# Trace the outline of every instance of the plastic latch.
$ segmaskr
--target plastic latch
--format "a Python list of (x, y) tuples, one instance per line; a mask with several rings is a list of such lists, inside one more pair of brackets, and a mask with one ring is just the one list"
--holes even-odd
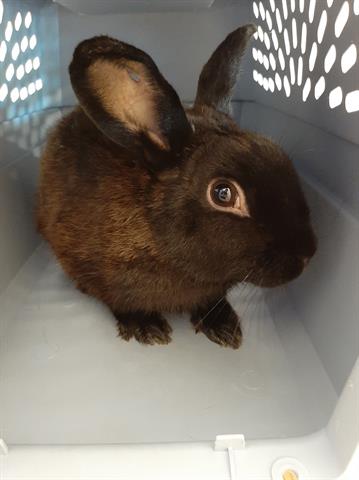
[(8, 448), (4, 440), (2, 439), (0, 439), (0, 455), (7, 455), (8, 453)]
[(217, 435), (215, 442), (215, 451), (227, 451), (228, 453), (230, 477), (231, 480), (237, 480), (238, 476), (237, 471), (235, 451), (237, 450), (241, 450), (245, 448), (245, 439), (244, 435), (240, 434), (233, 434), (229, 435)]
[(227, 450), (230, 448), (234, 450), (241, 450), (245, 448), (245, 438), (243, 434), (230, 434), (226, 435), (218, 435), (216, 436), (215, 445), (215, 450), (218, 451), (223, 450)]

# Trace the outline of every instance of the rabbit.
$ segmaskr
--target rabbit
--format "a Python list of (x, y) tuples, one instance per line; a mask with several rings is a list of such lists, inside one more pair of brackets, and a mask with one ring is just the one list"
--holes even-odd
[(108, 306), (117, 320), (119, 336), (128, 341), (133, 338), (144, 344), (169, 344), (172, 330), (164, 316), (168, 312), (189, 313), (196, 333), (201, 332), (217, 344), (236, 349), (242, 344), (242, 334), (239, 317), (226, 299), (227, 291), (242, 281), (269, 288), (289, 282), (301, 274), (316, 250), (316, 238), (311, 225), (310, 213), (294, 168), (289, 158), (280, 147), (264, 136), (242, 130), (231, 117), (231, 99), (242, 56), (256, 26), (247, 24), (235, 30), (219, 45), (203, 68), (199, 78), (197, 93), (192, 107), (184, 109), (176, 92), (163, 76), (149, 55), (135, 47), (107, 36), (98, 36), (81, 42), (75, 50), (69, 69), (70, 79), (80, 105), (63, 118), (50, 134), (41, 161), (37, 211), (38, 229), (50, 245), (61, 265), (80, 291), (97, 298)]

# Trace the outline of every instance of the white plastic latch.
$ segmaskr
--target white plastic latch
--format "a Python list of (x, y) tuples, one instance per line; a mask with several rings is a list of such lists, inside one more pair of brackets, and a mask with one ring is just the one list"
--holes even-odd
[(8, 448), (4, 440), (0, 438), (0, 455), (7, 455), (8, 453)]
[(241, 450), (245, 448), (245, 439), (244, 435), (240, 434), (233, 434), (229, 435), (217, 435), (215, 442), (215, 451), (227, 451), (228, 453), (229, 464), (230, 476), (231, 480), (237, 480), (238, 478), (237, 472), (235, 450)]
[(244, 435), (240, 434), (230, 434), (228, 435), (218, 435), (216, 436), (215, 445), (215, 450), (218, 451), (223, 450), (227, 450), (231, 448), (235, 450), (240, 450), (245, 448), (245, 439)]

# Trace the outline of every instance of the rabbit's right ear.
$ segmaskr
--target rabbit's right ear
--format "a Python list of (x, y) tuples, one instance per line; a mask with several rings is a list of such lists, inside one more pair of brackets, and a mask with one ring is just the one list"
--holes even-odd
[(179, 154), (188, 142), (192, 130), (178, 96), (170, 84), (166, 81), (149, 55), (130, 45), (105, 36), (99, 36), (82, 42), (76, 48), (69, 69), (71, 83), (81, 105), (87, 114), (104, 134), (115, 142), (128, 148), (145, 142), (163, 153)]
[(219, 45), (203, 68), (200, 75), (195, 103), (195, 106), (208, 106), (225, 113), (230, 114), (231, 110), (231, 102), (232, 96), (240, 66), (241, 60), (250, 39), (256, 30), (256, 26), (252, 24), (248, 24), (237, 29), (228, 35), (224, 41)]

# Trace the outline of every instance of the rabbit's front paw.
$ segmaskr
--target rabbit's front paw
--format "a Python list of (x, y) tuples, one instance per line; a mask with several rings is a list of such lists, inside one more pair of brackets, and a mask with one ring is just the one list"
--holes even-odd
[(133, 337), (140, 343), (148, 345), (152, 345), (159, 344), (164, 345), (171, 342), (171, 337), (172, 329), (166, 320), (161, 315), (156, 313), (148, 314), (141, 312), (134, 312), (136, 313), (120, 314), (115, 314), (118, 321), (118, 330), (119, 334), (124, 340), (128, 341)]
[(237, 349), (241, 346), (242, 340), (242, 334), (240, 324), (237, 317), (235, 321), (226, 322), (211, 327), (203, 326), (201, 330), (210, 340), (224, 347), (229, 347), (233, 349)]
[(171, 339), (170, 335), (172, 331), (172, 329), (165, 319), (159, 317), (157, 322), (154, 322), (146, 324), (142, 324), (137, 327), (134, 332), (134, 336), (138, 342), (149, 345), (160, 344), (164, 345), (170, 343)]
[(192, 315), (191, 320), (195, 328), (196, 333), (201, 332), (205, 334), (210, 340), (222, 346), (237, 349), (239, 348), (242, 342), (242, 333), (239, 318), (226, 299), (222, 299), (209, 305), (205, 308), (200, 308)]

